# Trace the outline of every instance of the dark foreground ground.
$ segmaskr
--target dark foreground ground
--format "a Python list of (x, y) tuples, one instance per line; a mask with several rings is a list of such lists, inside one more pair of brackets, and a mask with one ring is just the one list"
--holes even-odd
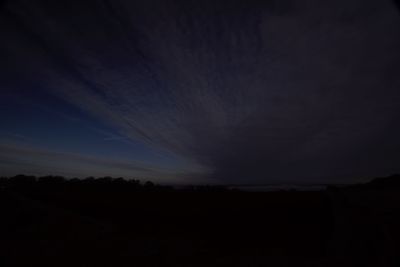
[(174, 191), (160, 192), (130, 192), (126, 190), (114, 191), (66, 186), (34, 187), (28, 189), (2, 188), (0, 192), (0, 266), (193, 266), (388, 266), (400, 266), (400, 216), (400, 193), (399, 189), (351, 188), (314, 192), (281, 192), (253, 193), (224, 191), (212, 192), (178, 192)]

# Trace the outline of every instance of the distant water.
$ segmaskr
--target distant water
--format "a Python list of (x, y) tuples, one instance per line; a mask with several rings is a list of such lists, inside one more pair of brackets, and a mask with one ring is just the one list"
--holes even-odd
[(233, 189), (238, 189), (243, 191), (247, 191), (256, 192), (256, 191), (263, 192), (277, 191), (286, 190), (308, 191), (317, 191), (326, 189), (326, 185), (262, 185), (256, 186), (251, 185), (247, 186), (232, 186), (228, 188)]

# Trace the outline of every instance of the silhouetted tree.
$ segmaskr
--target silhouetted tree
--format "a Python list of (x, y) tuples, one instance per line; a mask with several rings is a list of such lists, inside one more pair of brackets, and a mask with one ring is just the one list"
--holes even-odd
[(113, 184), (118, 185), (118, 186), (125, 185), (127, 182), (124, 178), (120, 177), (119, 178), (113, 179)]
[(66, 181), (64, 177), (60, 176), (42, 176), (44, 177), (39, 177), (38, 180), (39, 184), (46, 186), (50, 186), (61, 185), (65, 183)]
[(392, 176), (381, 178), (377, 178), (373, 179), (370, 183), (366, 184), (371, 187), (378, 188), (386, 188), (388, 189), (398, 187), (396, 188), (400, 187), (400, 175), (398, 174), (397, 174), (390, 175)]
[(25, 187), (23, 188), (32, 187), (36, 182), (36, 178), (35, 176), (17, 175), (15, 176), (10, 178), (9, 183), (11, 186), (16, 187)]
[(132, 179), (130, 180), (128, 180), (129, 185), (133, 188), (137, 188), (141, 187), (141, 184), (140, 180)]
[(7, 187), (9, 183), (9, 179), (6, 177), (0, 177), (0, 188), (3, 189)]
[(153, 182), (149, 181), (146, 181), (144, 185), (145, 188), (148, 189), (154, 189), (155, 186)]
[(400, 0), (394, 0), (394, 2), (400, 12)]

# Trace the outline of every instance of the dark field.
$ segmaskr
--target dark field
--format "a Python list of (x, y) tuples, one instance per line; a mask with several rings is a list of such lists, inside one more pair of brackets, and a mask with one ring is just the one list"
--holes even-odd
[(2, 188), (0, 195), (1, 221), (1, 266), (398, 266), (396, 251), (399, 239), (398, 224), (399, 198), (397, 190), (344, 189), (315, 192), (304, 192), (288, 191), (259, 193), (224, 191), (166, 191), (154, 190), (132, 192), (126, 189), (94, 188), (65, 185)]

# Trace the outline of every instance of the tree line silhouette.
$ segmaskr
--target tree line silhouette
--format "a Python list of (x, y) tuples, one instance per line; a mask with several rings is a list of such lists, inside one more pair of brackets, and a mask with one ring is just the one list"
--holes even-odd
[(24, 175), (20, 174), (12, 177), (0, 177), (0, 189), (15, 189), (19, 190), (30, 189), (40, 189), (63, 188), (71, 188), (95, 190), (106, 191), (142, 192), (165, 192), (184, 191), (209, 192), (232, 191), (226, 187), (218, 185), (189, 185), (178, 188), (168, 185), (162, 185), (154, 183), (151, 181), (147, 181), (143, 182), (138, 179), (126, 179), (122, 177), (115, 178), (108, 176), (96, 178), (94, 177), (89, 177), (82, 179), (76, 178), (68, 179), (62, 176), (55, 176), (51, 175), (38, 177), (30, 175)]
[[(0, 189), (15, 189), (19, 190), (30, 189), (72, 188), (104, 191), (144, 192), (172, 192), (179, 191), (202, 192), (214, 192), (241, 191), (236, 188), (231, 188), (221, 185), (185, 185), (178, 188), (170, 185), (160, 185), (148, 180), (144, 182), (138, 179), (126, 179), (122, 177), (113, 178), (109, 176), (94, 178), (96, 177), (88, 177), (83, 179), (75, 178), (68, 179), (62, 176), (58, 176), (50, 175), (37, 177), (32, 175), (25, 175), (22, 174), (10, 177), (0, 177)], [(340, 187), (350, 189), (358, 190), (368, 188), (381, 189), (400, 188), (400, 174), (394, 174), (387, 177), (381, 177), (375, 178), (368, 182), (343, 186), (339, 186), (331, 185), (326, 188), (329, 190), (335, 190)]]

